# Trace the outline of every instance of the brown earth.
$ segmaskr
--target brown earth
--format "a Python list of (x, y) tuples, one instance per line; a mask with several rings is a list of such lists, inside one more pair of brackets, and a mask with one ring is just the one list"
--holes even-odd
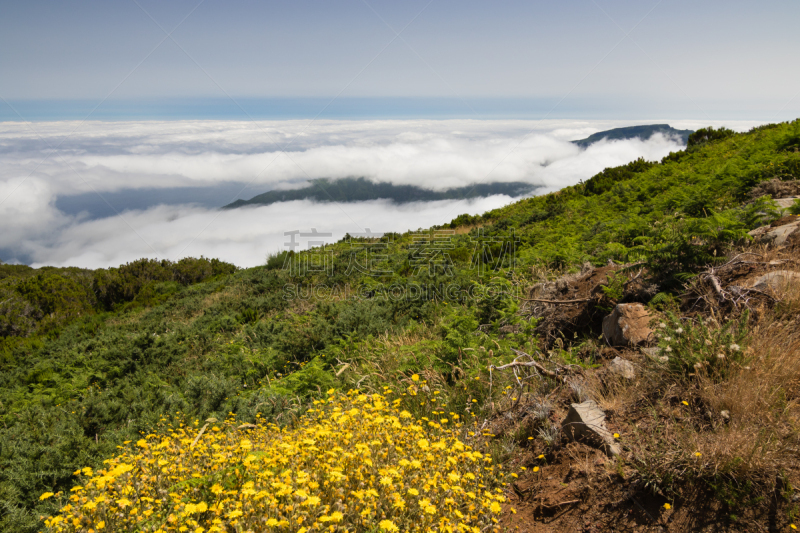
[[(774, 493), (752, 490), (752, 502), (732, 508), (707, 485), (677, 476), (672, 482), (675, 491), (666, 495), (659, 486), (642, 477), (635, 467), (652, 436), (659, 432), (667, 444), (686, 426), (702, 431), (717, 432), (728, 422), (700, 401), (692, 399), (693, 390), (677, 387), (654, 391), (643, 364), (648, 357), (637, 348), (619, 348), (596, 346), (597, 369), (575, 369), (544, 399), (552, 406), (547, 421), (537, 420), (533, 403), (542, 399), (520, 391), (520, 399), (509, 400), (483, 430), (494, 440), (518, 445), (503, 469), (518, 473), (519, 478), (508, 486), (506, 503), (500, 525), (508, 531), (533, 532), (645, 532), (790, 531), (791, 519), (800, 520), (800, 490), (777, 483)], [(779, 302), (768, 294), (747, 291), (758, 278), (769, 272), (781, 270), (800, 271), (800, 237), (796, 236), (783, 247), (758, 246), (743, 250), (710, 269), (686, 287), (681, 306), (681, 315), (700, 317), (713, 315), (721, 320), (749, 308), (754, 325)], [(611, 303), (601, 288), (614, 275), (623, 275), (621, 266), (610, 265), (535, 286), (529, 293), (528, 312), (540, 319), (540, 333), (549, 340), (543, 348), (564, 346), (555, 340), (573, 337), (574, 332), (596, 332)], [(617, 355), (637, 366), (637, 376), (623, 400), (611, 393), (599, 402), (606, 414), (608, 430), (618, 434), (623, 453), (619, 459), (609, 458), (598, 449), (580, 442), (560, 443), (548, 448), (539, 438), (528, 438), (544, 425), (556, 427), (564, 418), (570, 403), (577, 401), (581, 384), (605, 391), (614, 386), (606, 366)], [(641, 272), (626, 269), (625, 298), (653, 292)], [(785, 463), (783, 476), (800, 486), (800, 450)], [(573, 303), (551, 303), (558, 300), (584, 300)], [(793, 394), (800, 398), (800, 384), (796, 384)], [(722, 291), (714, 289), (714, 279)], [(745, 489), (742, 499), (750, 497)]]

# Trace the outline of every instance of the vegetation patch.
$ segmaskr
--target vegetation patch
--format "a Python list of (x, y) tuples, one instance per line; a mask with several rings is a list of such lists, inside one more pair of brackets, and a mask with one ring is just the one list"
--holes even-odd
[[(293, 427), (283, 429), (259, 419), (257, 424), (238, 425), (233, 416), (218, 424), (213, 418), (200, 428), (198, 422), (160, 427), (160, 432), (127, 444), (123, 453), (104, 462), (104, 467), (95, 471), (88, 466), (75, 473), (83, 483), (72, 488), (68, 504), (55, 516), (44, 520), (49, 531), (82, 532), (90, 529), (120, 532), (147, 531), (190, 531), (225, 532), (248, 531), (294, 531), (300, 533), (316, 531), (459, 531), (478, 533), (494, 527), (506, 500), (502, 486), (503, 475), (489, 456), (465, 444), (466, 429), (458, 416), (418, 420), (400, 406), (404, 399), (388, 390), (385, 394), (336, 394), (331, 389), (325, 398), (313, 402), (313, 406)], [(48, 492), (39, 497), (45, 500), (55, 495)]]

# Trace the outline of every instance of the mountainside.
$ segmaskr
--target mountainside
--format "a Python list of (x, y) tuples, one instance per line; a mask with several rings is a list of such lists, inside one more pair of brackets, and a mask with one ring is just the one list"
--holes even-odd
[(248, 200), (238, 200), (223, 207), (223, 210), (251, 205), (268, 205), (272, 203), (305, 199), (320, 202), (355, 202), (382, 199), (387, 199), (399, 203), (455, 199), (465, 199), (483, 197), (494, 195), (505, 195), (517, 197), (534, 192), (535, 186), (520, 182), (480, 184), (438, 191), (431, 190), (409, 185), (395, 185), (390, 183), (374, 182), (361, 178), (345, 178), (333, 180), (321, 178), (312, 180), (309, 186), (299, 189), (270, 191), (256, 196)]
[(594, 143), (606, 139), (610, 141), (615, 140), (635, 139), (646, 140), (656, 133), (660, 133), (666, 137), (672, 137), (679, 138), (683, 144), (687, 143), (689, 136), (695, 131), (689, 130), (681, 130), (673, 128), (667, 124), (656, 124), (654, 125), (643, 125), (619, 128), (598, 132), (583, 139), (571, 141), (582, 148), (585, 148)]
[[(417, 527), (479, 530), (495, 527), (613, 530), (660, 528), (665, 531), (786, 530), (793, 519), (800, 480), (800, 321), (799, 284), (800, 230), (792, 234), (800, 201), (782, 209), (769, 195), (795, 191), (800, 171), (800, 120), (756, 128), (743, 134), (709, 128), (691, 134), (686, 149), (654, 162), (640, 160), (607, 170), (555, 193), (524, 199), (480, 216), (462, 215), (429, 231), (346, 238), (313, 251), (275, 253), (262, 267), (239, 269), (220, 260), (138, 261), (116, 268), (90, 270), (0, 266), (0, 531), (87, 531), (102, 522), (107, 531), (243, 531), (399, 530)], [(575, 419), (591, 405), (605, 416), (604, 431)], [(760, 237), (782, 233), (786, 242), (754, 241), (747, 233), (758, 228)], [(367, 187), (367, 180), (349, 180), (343, 189)]]

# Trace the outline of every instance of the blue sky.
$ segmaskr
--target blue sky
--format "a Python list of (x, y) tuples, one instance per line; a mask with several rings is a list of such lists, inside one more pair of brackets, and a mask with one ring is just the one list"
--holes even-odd
[[(432, 0), (393, 2), (372, 0), (259, 2), (206, 0), (155, 2), (149, 0), (56, 2), (0, 2), (0, 95), (28, 120), (83, 118), (102, 101), (92, 118), (183, 118), (312, 117), (321, 111), (326, 118), (401, 117), (539, 117), (634, 118), (660, 117), (783, 120), (800, 115), (800, 72), (795, 67), (800, 46), (800, 3), (795, 1), (751, 2), (628, 1), (500, 2)], [(0, 120), (20, 120), (14, 111), (0, 101)]]

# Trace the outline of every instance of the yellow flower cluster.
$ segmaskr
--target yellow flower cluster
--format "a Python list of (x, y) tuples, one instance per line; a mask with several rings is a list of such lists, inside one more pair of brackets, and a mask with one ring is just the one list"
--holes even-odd
[(83, 477), (83, 486), (73, 487), (69, 503), (55, 516), (44, 522), (52, 532), (263, 532), (426, 531), (478, 533), (495, 527), (505, 499), (499, 486), (501, 474), (488, 457), (459, 440), (460, 424), (417, 421), (387, 394), (329, 393), (328, 400), (321, 400), (290, 429), (265, 423), (237, 425), (232, 417), (219, 425), (180, 424), (161, 435), (150, 435), (125, 447), (118, 457), (105, 461), (106, 467), (96, 472), (87, 468), (75, 473)]

